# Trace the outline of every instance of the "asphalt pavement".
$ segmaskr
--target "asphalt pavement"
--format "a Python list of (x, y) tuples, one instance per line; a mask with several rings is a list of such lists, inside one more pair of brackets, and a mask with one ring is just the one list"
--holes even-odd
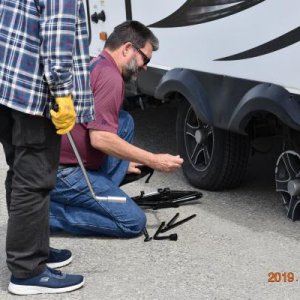
[[(10, 274), (5, 263), (5, 241), (7, 214), (6, 209), (4, 183), (6, 167), (3, 151), (0, 146), (0, 249), (1, 253), (0, 266), (0, 299), (116, 299), (120, 300), (151, 299), (291, 299), (299, 299), (300, 285), (300, 222), (293, 222), (288, 219), (281, 203), (280, 196), (275, 193), (274, 178), (274, 157), (270, 155), (257, 155), (250, 160), (245, 180), (239, 189), (222, 192), (211, 192), (203, 191), (203, 197), (196, 203), (175, 208), (146, 211), (148, 222), (147, 227), (149, 234), (153, 235), (160, 223), (169, 220), (179, 211), (179, 220), (194, 214), (198, 216), (169, 232), (178, 234), (178, 241), (155, 240), (145, 243), (143, 237), (131, 239), (122, 239), (83, 237), (74, 237), (63, 235), (51, 237), (51, 243), (53, 247), (69, 248), (74, 253), (74, 261), (68, 266), (61, 269), (65, 272), (83, 274), (86, 279), (85, 286), (80, 290), (65, 294), (28, 296), (15, 296), (8, 293), (7, 288)], [(144, 111), (132, 111), (136, 122), (136, 136), (135, 143), (156, 152), (167, 152), (176, 154), (175, 130), (176, 107), (167, 104), (157, 108), (151, 108)], [(165, 188), (190, 190), (194, 189), (188, 184), (181, 171), (171, 174), (155, 173), (148, 184), (142, 180), (123, 186), (130, 196), (137, 196), (141, 191), (154, 192), (159, 188)], [(272, 276), (271, 272), (281, 282), (268, 282)], [(290, 282), (292, 272), (295, 280)]]

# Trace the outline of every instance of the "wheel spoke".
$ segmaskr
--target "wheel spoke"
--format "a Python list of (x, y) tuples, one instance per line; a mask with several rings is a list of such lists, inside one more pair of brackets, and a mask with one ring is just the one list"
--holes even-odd
[(205, 146), (204, 145), (203, 150), (205, 165), (209, 165), (208, 164), (211, 158), (211, 155), (210, 154), (207, 146)]
[(185, 134), (190, 136), (194, 138), (195, 138), (195, 133), (198, 128), (197, 126), (194, 126), (189, 123), (187, 123)]
[(284, 155), (282, 158), (286, 168), (286, 170), (289, 176), (289, 180), (295, 179), (296, 177), (299, 173), (299, 171), (297, 172), (292, 164), (292, 162), (290, 158), (292, 157), (288, 155)]
[(193, 161), (194, 165), (196, 165), (198, 158), (199, 155), (202, 150), (201, 144), (197, 143), (196, 142), (195, 148), (194, 146), (193, 152), (191, 156), (191, 160)]
[(276, 180), (276, 191), (279, 192), (284, 192), (288, 193), (288, 182), (289, 182), (288, 180), (282, 181)]

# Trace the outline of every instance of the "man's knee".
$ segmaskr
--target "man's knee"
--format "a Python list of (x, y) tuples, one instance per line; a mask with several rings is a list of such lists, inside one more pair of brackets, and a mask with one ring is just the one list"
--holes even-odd
[(146, 225), (146, 221), (147, 221), (145, 213), (141, 210), (135, 214), (130, 216), (130, 218), (126, 223), (122, 224), (122, 236), (126, 238), (134, 237), (138, 236), (142, 234), (144, 229)]

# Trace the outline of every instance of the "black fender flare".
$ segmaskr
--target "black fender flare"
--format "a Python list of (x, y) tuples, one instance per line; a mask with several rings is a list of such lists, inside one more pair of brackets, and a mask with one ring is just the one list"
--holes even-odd
[(299, 130), (300, 128), (300, 106), (298, 101), (294, 99), (293, 95), (281, 86), (267, 83), (261, 83), (251, 88), (251, 89), (243, 96), (234, 110), (228, 124), (228, 129), (238, 132), (243, 133), (246, 126), (253, 113), (260, 111), (268, 112), (273, 114), (285, 124), (290, 127)]
[(173, 92), (177, 92), (181, 94), (191, 105), (193, 109), (197, 115), (201, 120), (207, 124), (212, 125), (213, 120), (209, 103), (208, 97), (201, 83), (194, 74), (191, 70), (179, 68), (175, 68), (165, 73), (155, 90), (154, 96), (158, 99), (164, 99), (167, 94)]

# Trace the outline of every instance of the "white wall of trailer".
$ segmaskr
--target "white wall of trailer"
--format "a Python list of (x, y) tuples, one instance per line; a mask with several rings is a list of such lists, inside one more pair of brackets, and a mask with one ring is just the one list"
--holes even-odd
[[(300, 94), (300, 41), (289, 46), (267, 54), (241, 60), (215, 61), (218, 59), (236, 54), (259, 46), (275, 39), (295, 29), (300, 26), (300, 0), (266, 0), (243, 11), (212, 21), (190, 26), (167, 28), (151, 28), (160, 41), (160, 49), (153, 54), (150, 66), (167, 69), (177, 68), (179, 67), (265, 82), (269, 82), (281, 85), (293, 92)], [(161, 20), (178, 10), (186, 1), (182, 0), (131, 0), (132, 12), (133, 19), (149, 25)], [(97, 32), (105, 29), (109, 35), (114, 26), (126, 19), (125, 8), (125, 1), (117, 0), (108, 0), (106, 1), (90, 1), (90, 13), (105, 8), (107, 16), (107, 21), (92, 25), (92, 35), (91, 54), (95, 55), (101, 48)]]
[[(102, 32), (107, 33), (108, 36), (112, 31), (115, 26), (122, 22), (126, 20), (125, 0), (83, 0), (86, 8), (87, 13), (87, 3), (89, 6), (89, 16), (86, 17), (90, 20), (91, 30), (90, 56), (97, 56), (104, 46), (104, 41), (99, 38), (99, 34)], [(96, 23), (91, 21), (91, 16), (95, 13), (99, 13), (104, 10), (106, 20), (104, 22), (100, 20)]]

